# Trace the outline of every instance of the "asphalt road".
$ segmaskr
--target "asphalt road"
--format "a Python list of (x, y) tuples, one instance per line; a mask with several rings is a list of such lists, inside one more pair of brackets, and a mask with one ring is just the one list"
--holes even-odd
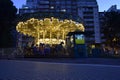
[(44, 62), (34, 61), (29, 61), (13, 60), (0, 60), (0, 80), (120, 80), (120, 66), (118, 65), (110, 65), (94, 64), (83, 64), (67, 63)]

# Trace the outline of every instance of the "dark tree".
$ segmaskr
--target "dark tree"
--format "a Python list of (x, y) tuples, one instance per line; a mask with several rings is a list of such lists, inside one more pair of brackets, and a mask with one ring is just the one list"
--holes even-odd
[(14, 21), (16, 17), (17, 10), (15, 6), (14, 6), (12, 1), (10, 0), (0, 0), (0, 47), (12, 47), (13, 42), (11, 32), (12, 27), (15, 26), (14, 23)]
[(106, 12), (104, 18), (103, 31), (106, 41), (106, 44), (108, 44), (112, 47), (115, 47), (120, 45), (120, 13), (118, 12)]

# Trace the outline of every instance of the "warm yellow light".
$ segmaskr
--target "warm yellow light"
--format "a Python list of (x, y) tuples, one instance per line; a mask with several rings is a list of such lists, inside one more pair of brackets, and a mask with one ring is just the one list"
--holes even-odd
[[(41, 38), (42, 39), (43, 39), (41, 42), (49, 42), (51, 43), (49, 44), (52, 44), (52, 42), (50, 42), (51, 40), (52, 41), (57, 43), (57, 41), (59, 42), (60, 40), (64, 42), (65, 39), (67, 34), (70, 32), (72, 32), (76, 30), (79, 30), (84, 32), (84, 30), (85, 30), (83, 25), (80, 23), (70, 20), (64, 19), (66, 20), (60, 20), (56, 18), (52, 17), (50, 18), (45, 18), (40, 20), (32, 18), (28, 20), (25, 22), (19, 22), (17, 26), (16, 25), (16, 30), (21, 33), (25, 35), (31, 36), (35, 38), (35, 41), (38, 41), (35, 43), (39, 43)], [(50, 41), (44, 41), (46, 40), (44, 39), (49, 39), (50, 40)], [(53, 40), (56, 39), (57, 39), (57, 40)]]
[(93, 48), (91, 49), (95, 48), (95, 45), (90, 46)]

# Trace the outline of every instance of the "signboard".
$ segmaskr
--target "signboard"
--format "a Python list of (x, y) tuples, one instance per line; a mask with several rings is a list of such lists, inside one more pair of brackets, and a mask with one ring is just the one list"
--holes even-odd
[(85, 38), (83, 34), (75, 34), (75, 44), (85, 44)]

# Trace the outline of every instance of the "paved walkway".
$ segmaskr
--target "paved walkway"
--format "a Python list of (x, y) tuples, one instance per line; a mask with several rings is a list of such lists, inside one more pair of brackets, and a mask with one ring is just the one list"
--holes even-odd
[[(69, 59), (69, 62), (68, 63), (58, 62), (56, 59), (52, 62), (53, 59), (37, 59), (31, 60), (33, 59), (28, 60), (29, 59), (25, 60), (0, 60), (0, 80), (120, 80), (120, 66), (118, 65), (109, 65), (91, 64), (74, 64), (78, 62), (72, 63)], [(74, 61), (79, 61), (80, 59), (78, 60), (71, 60)], [(51, 62), (48, 62), (48, 60), (51, 60)], [(63, 61), (65, 61), (64, 58)], [(54, 61), (56, 60), (56, 62)], [(62, 59), (61, 60), (62, 62)], [(81, 60), (82, 62), (82, 59)], [(41, 61), (42, 60), (44, 61)]]
[(69, 63), (82, 64), (97, 64), (110, 65), (120, 65), (120, 59), (118, 58), (21, 58), (23, 59), (18, 59), (16, 60), (30, 61), (44, 62), (48, 62), (57, 63)]

